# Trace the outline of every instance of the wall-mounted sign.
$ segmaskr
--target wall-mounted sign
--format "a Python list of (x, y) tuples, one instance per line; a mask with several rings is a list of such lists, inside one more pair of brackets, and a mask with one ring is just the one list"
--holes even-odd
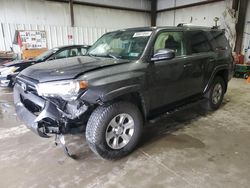
[(47, 48), (47, 44), (46, 31), (36, 30), (38, 31), (32, 30), (19, 30), (18, 32), (19, 42), (18, 42), (21, 47), (25, 47), (25, 49), (36, 49)]

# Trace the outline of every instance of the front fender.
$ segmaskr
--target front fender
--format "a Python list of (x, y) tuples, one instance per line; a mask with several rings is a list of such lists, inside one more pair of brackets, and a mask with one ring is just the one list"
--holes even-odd
[(135, 92), (142, 91), (145, 86), (144, 81), (145, 81), (144, 74), (143, 72), (129, 72), (127, 73), (123, 73), (110, 75), (106, 75), (89, 81), (89, 87), (87, 91), (81, 96), (82, 100), (84, 100), (90, 103), (91, 104), (101, 103), (109, 101), (118, 97), (125, 94)]
[(106, 102), (114, 99), (120, 96), (130, 93), (135, 92), (139, 92), (140, 88), (140, 85), (136, 84), (132, 85), (130, 85), (119, 88), (116, 89), (109, 92), (105, 94), (100, 98), (102, 102)]

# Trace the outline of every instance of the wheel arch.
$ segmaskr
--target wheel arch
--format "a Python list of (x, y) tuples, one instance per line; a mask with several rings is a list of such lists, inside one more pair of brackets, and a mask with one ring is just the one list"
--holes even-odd
[(139, 109), (141, 113), (144, 120), (146, 120), (147, 115), (148, 111), (147, 106), (147, 101), (146, 99), (140, 90), (140, 89), (139, 85), (131, 85), (133, 86), (128, 86), (114, 90), (104, 95), (101, 99), (102, 102), (105, 103), (110, 103), (119, 101), (123, 101), (130, 102), (136, 105)]
[(209, 90), (212, 84), (215, 77), (220, 76), (223, 80), (225, 84), (225, 94), (227, 90), (227, 87), (229, 79), (228, 80), (229, 76), (229, 70), (227, 66), (220, 66), (219, 68), (218, 66), (212, 74), (205, 88), (203, 93), (207, 93)]
[(227, 69), (221, 69), (223, 70), (219, 70), (216, 74), (215, 77), (218, 76), (222, 77), (223, 80), (225, 84), (225, 94), (227, 90), (227, 84), (228, 86), (227, 82), (228, 83), (229, 70)]

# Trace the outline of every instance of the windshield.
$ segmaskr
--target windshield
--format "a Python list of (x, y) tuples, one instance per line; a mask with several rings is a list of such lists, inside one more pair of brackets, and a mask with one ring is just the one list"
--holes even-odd
[(54, 48), (52, 49), (51, 49), (43, 53), (35, 58), (33, 59), (36, 61), (44, 61), (54, 53), (59, 50), (57, 49), (59, 48)]
[(116, 31), (118, 32), (114, 32), (103, 35), (100, 39), (98, 39), (96, 43), (89, 49), (88, 54), (90, 56), (105, 57), (109, 57), (117, 59), (139, 59), (142, 54), (147, 43), (152, 32), (153, 31)]

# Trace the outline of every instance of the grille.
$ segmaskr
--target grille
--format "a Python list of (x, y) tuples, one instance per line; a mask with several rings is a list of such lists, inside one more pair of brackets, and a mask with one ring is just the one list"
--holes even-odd
[(21, 78), (22, 77), (19, 77), (16, 79), (16, 83), (22, 87), (22, 88), (25, 92), (29, 92), (37, 95), (36, 85), (37, 84), (33, 82), (33, 81)]
[(28, 99), (24, 99), (22, 95), (21, 97), (21, 101), (26, 108), (31, 112), (36, 115), (39, 115), (42, 110), (42, 108), (34, 103)]
[[(21, 77), (18, 76), (16, 80), (16, 84), (18, 84), (23, 89), (24, 93), (30, 93), (31, 93), (37, 96), (36, 84), (33, 80)], [(20, 95), (21, 101), (28, 110), (34, 114), (37, 115), (41, 112), (42, 108), (30, 100), (26, 97), (25, 98), (25, 94), (24, 95), (23, 97), (21, 93)]]

